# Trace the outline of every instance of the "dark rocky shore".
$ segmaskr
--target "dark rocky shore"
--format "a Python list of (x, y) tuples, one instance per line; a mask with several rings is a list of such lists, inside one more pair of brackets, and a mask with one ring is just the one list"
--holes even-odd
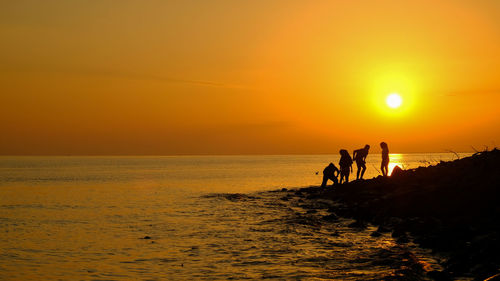
[(483, 280), (500, 273), (500, 149), (473, 154), (473, 156), (449, 162), (441, 162), (437, 165), (407, 170), (395, 171), (390, 178), (379, 177), (369, 180), (357, 181), (325, 188), (315, 187), (304, 188), (293, 192), (309, 200), (328, 199), (336, 202), (335, 206), (329, 209), (332, 214), (324, 218), (325, 222), (333, 220), (338, 216), (356, 219), (351, 227), (363, 227), (369, 224), (379, 225), (378, 229), (373, 236), (389, 233), (402, 244), (412, 241), (422, 247), (431, 249), (435, 252), (446, 257), (442, 264), (444, 271), (422, 271), (426, 278), (437, 280), (453, 280), (460, 277), (471, 277), (475, 280)]

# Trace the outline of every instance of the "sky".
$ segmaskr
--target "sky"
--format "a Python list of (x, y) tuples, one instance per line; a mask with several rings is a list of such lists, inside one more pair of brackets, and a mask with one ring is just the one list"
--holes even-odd
[[(291, 154), (336, 153), (342, 148), (350, 150), (370, 144), (374, 153), (380, 152), (378, 145), (381, 141), (388, 142), (391, 153), (456, 151), (465, 152), (498, 146), (500, 141), (500, 0), (420, 0), (416, 1), (382, 0), (281, 1), (277, 0), (212, 0), (147, 1), (109, 0), (40, 1), (17, 0), (0, 2), (0, 151), (0, 155), (165, 155), (204, 154)], [(385, 103), (385, 97), (397, 92), (403, 100), (401, 107), (392, 110)]]

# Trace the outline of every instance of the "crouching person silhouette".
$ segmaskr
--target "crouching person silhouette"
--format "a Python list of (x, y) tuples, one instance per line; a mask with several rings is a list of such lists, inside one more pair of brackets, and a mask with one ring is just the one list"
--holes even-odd
[(322, 187), (326, 187), (327, 182), (328, 180), (332, 180), (334, 185), (338, 183), (338, 181), (337, 177), (340, 171), (338, 169), (333, 163), (330, 163), (323, 171), (323, 180), (321, 186)]

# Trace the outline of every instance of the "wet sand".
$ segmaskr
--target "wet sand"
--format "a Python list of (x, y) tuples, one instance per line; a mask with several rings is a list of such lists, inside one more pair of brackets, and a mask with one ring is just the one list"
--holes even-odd
[(324, 217), (324, 224), (342, 218), (351, 218), (355, 221), (350, 226), (354, 228), (365, 228), (371, 224), (379, 228), (372, 233), (373, 237), (390, 234), (403, 247), (412, 242), (423, 248), (431, 249), (435, 255), (444, 258), (441, 260), (442, 270), (428, 268), (409, 252), (392, 280), (455, 280), (463, 278), (477, 280), (484, 280), (500, 272), (500, 204), (498, 204), (500, 197), (500, 150), (495, 150), (477, 153), (470, 157), (447, 162), (441, 162), (437, 165), (396, 172), (389, 178), (379, 177), (326, 188), (312, 187), (289, 191), (286, 200), (297, 196), (309, 204), (325, 200), (336, 202), (328, 209), (329, 215)]

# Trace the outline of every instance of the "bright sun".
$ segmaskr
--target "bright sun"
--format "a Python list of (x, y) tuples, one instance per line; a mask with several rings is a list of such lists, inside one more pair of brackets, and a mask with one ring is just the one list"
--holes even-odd
[(393, 108), (397, 108), (401, 106), (402, 102), (402, 99), (400, 95), (396, 93), (391, 93), (393, 94), (388, 95), (386, 99), (386, 103), (389, 107)]

